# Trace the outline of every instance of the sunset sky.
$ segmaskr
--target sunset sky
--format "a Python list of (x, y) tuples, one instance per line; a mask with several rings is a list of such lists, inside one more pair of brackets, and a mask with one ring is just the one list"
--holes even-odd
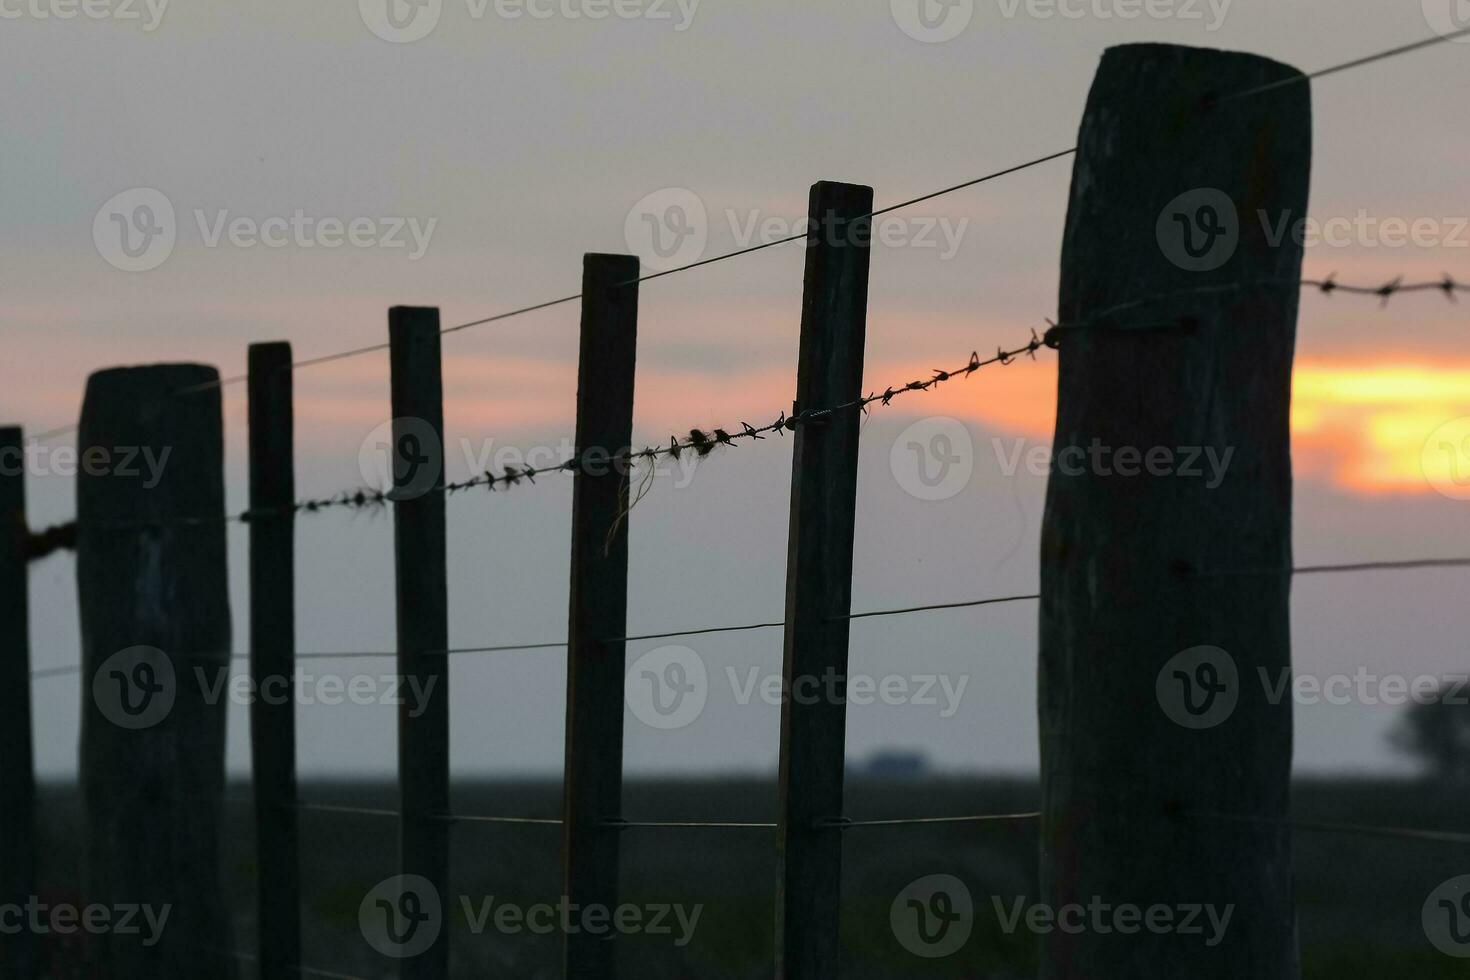
[[(880, 207), (1073, 145), (1096, 60), (1109, 44), (1147, 40), (1255, 51), (1310, 70), (1432, 35), (1448, 5), (1431, 0), (1236, 0), (1197, 19), (1038, 18), (999, 0), (975, 0), (973, 20), (949, 41), (911, 38), (887, 0), (710, 0), (657, 4), (673, 17), (505, 19), (453, 0), (425, 39), (399, 44), (376, 37), (356, 4), (174, 0), (157, 20), (62, 20), (24, 15), (0, 25), (12, 90), (0, 106), (4, 327), (0, 420), (37, 432), (75, 423), (87, 374), (117, 364), (194, 359), (240, 375), (249, 342), (290, 338), (299, 359), (384, 341), (389, 305), (438, 305), (447, 326), (578, 291), (583, 252), (629, 252), (641, 200), (698, 199), (709, 258), (804, 216), (808, 185), (821, 178), (872, 184)], [(1377, 299), (1303, 295), (1292, 420), (1297, 481), (1296, 550), (1300, 563), (1469, 555), (1470, 456), (1441, 448), (1470, 436), (1470, 303), (1427, 293)], [(1002, 448), (1050, 440), (1056, 379), (1052, 353), (876, 409), (864, 432), (854, 607), (873, 609), (1034, 591), (1043, 477), (1005, 472)], [(1312, 218), (1433, 223), (1433, 241), (1325, 240), (1307, 247), (1306, 274), (1357, 283), (1470, 277), (1464, 94), (1470, 84), (1470, 44), (1449, 44), (1316, 82)], [(903, 211), (908, 239), (874, 249), (865, 385), (878, 390), (1025, 340), (1054, 313), (1070, 158)], [(767, 422), (792, 402), (802, 271), (801, 247), (785, 246), (647, 283), (642, 289), (636, 428), (640, 442), (661, 442), (692, 427)], [(632, 515), (633, 631), (780, 619), (791, 448), (774, 438), (713, 456), (688, 480), (663, 475)], [(962, 708), (948, 719), (918, 706), (852, 708), (848, 750), (855, 763), (889, 746), (924, 752), (942, 768), (1032, 771), (1036, 764), (1034, 604), (855, 623), (854, 670), (968, 676)], [(544, 641), (565, 636), (569, 482), (451, 501), (451, 640), (456, 647)], [(1470, 571), (1301, 578), (1294, 589), (1295, 659), (1302, 672), (1436, 674), (1470, 671)], [(463, 454), (559, 447), (572, 428), (578, 307), (569, 304), (445, 338), (450, 476), (471, 472)], [(559, 770), (564, 669), (560, 652), (457, 660), (454, 675), (454, 766), (461, 773)], [(340, 513), (302, 520), (299, 583), (302, 650), (392, 649), (391, 519)], [(780, 633), (769, 631), (688, 641), (719, 677), (703, 717), (676, 733), (628, 723), (628, 768), (641, 772), (774, 770), (780, 710), (729, 698), (725, 668), (780, 672)], [(387, 417), (387, 356), (379, 352), (298, 373), (298, 490), (313, 497), (362, 483), (358, 448)], [(1298, 708), (1298, 769), (1407, 771), (1383, 738), (1400, 709), (1358, 705)], [(394, 715), (390, 708), (316, 707), (300, 710), (301, 767), (308, 774), (391, 771)], [(971, 435), (973, 476), (954, 498), (922, 501), (901, 487), (889, 455), (900, 432), (933, 416), (961, 420)], [(299, 210), (315, 221), (433, 224), (421, 258), (409, 248), (242, 245), (211, 233), (235, 218), (288, 219)], [(113, 265), (93, 237), (103, 203), (137, 187), (161, 192), (176, 214), (176, 245), (156, 269), (128, 272)], [(73, 559), (60, 555), (32, 571), (34, 667), (78, 662)], [(51, 775), (75, 771), (78, 679), (36, 681), (40, 766)], [(33, 525), (65, 521), (75, 512), (72, 479), (36, 472), (29, 485)], [(244, 507), (244, 395), (238, 384), (226, 393), (230, 505)], [(236, 649), (246, 649), (245, 533), (230, 531)], [(246, 765), (245, 712), (231, 710), (231, 766)]]

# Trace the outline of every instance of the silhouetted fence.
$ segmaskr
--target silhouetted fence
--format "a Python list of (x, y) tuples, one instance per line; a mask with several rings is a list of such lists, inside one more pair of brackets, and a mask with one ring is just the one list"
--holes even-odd
[[(1309, 77), (1259, 57), (1144, 44), (1110, 50), (1093, 87), (1079, 147), (940, 192), (946, 193), (1075, 152), (1058, 325), (1012, 349), (866, 396), (862, 383), (872, 219), (935, 194), (876, 211), (869, 187), (823, 181), (811, 189), (795, 406), (768, 424), (693, 431), (662, 446), (634, 449), (632, 435), (639, 282), (636, 257), (588, 254), (580, 294), (442, 330), (437, 309), (393, 308), (387, 344), (294, 363), (288, 343), (253, 344), (246, 378), (221, 380), (213, 369), (181, 364), (102, 371), (89, 383), (78, 448), (128, 444), (172, 453), (164, 483), (80, 478), (76, 527), (29, 533), (21, 473), (0, 475), (0, 903), (33, 889), (34, 775), (31, 768), (26, 562), (59, 547), (76, 546), (84, 626), (82, 776), (89, 821), (89, 873), (99, 896), (171, 902), (187, 911), (156, 947), (112, 936), (102, 965), (109, 977), (226, 976), (230, 957), (255, 962), (262, 978), (335, 974), (302, 966), (299, 812), (352, 812), (399, 821), (401, 887), (382, 902), (408, 979), (449, 975), (448, 931), (415, 945), (414, 925), (448, 895), (452, 823), (548, 823), (451, 813), (448, 720), (451, 654), (448, 638), (446, 496), (531, 482), (550, 471), (574, 474), (568, 639), (529, 647), (567, 647), (566, 759), (562, 841), (564, 896), (578, 906), (618, 906), (621, 835), (630, 829), (772, 830), (780, 853), (774, 974), (792, 980), (840, 977), (841, 866), (845, 833), (856, 828), (1041, 820), (1043, 893), (1056, 904), (1097, 893), (1122, 901), (1220, 902), (1242, 910), (1226, 940), (1212, 949), (1153, 934), (1048, 938), (1043, 976), (1290, 977), (1295, 967), (1288, 804), (1291, 706), (1244, 698), (1230, 729), (1185, 731), (1145, 702), (1165, 654), (1208, 641), (1245, 651), (1243, 668), (1288, 666), (1287, 597), (1291, 577), (1288, 418), (1298, 287), (1388, 297), (1407, 290), (1465, 291), (1456, 281), (1363, 287), (1302, 280), (1300, 242), (1269, 242), (1241, 223), (1222, 261), (1209, 257), (1227, 231), (1219, 201), (1304, 215), (1310, 156)], [(1236, 468), (1212, 491), (1181, 479), (1054, 473), (1048, 490), (1039, 594), (855, 614), (850, 605), (859, 426), (864, 411), (1048, 348), (1061, 349), (1056, 452), (1089, 445), (1218, 447), (1236, 452)], [(373, 505), (393, 508), (398, 673), (433, 696), (398, 713), (399, 808), (387, 812), (304, 804), (298, 799), (293, 705), (256, 698), (250, 713), (259, 892), (257, 952), (231, 952), (218, 879), (224, 709), (207, 704), (192, 667), (228, 659), (223, 527), (231, 520), (250, 524), (250, 672), (258, 690), (297, 667), (294, 603), (294, 522), (302, 514)], [(852, 822), (842, 815), (849, 621), (855, 618), (1040, 599), (1044, 812)], [(761, 627), (784, 629), (784, 691), (827, 676), (839, 679), (834, 698), (782, 699), (778, 824), (634, 822), (622, 818), (625, 644), (632, 640)], [(794, 438), (785, 608), (781, 622), (626, 636), (633, 471), (663, 455), (700, 454), (789, 431)], [(582, 303), (575, 452), (560, 465), (446, 478), (440, 341), (443, 334), (577, 299)], [(300, 500), (294, 485), (293, 369), (387, 346), (391, 356), (392, 486)], [(228, 516), (223, 496), (220, 387), (243, 379), (249, 390), (250, 508)], [(619, 943), (583, 932), (565, 937), (564, 975), (599, 980), (616, 976)], [(33, 936), (4, 937), (6, 975), (33, 976)], [(1159, 237), (1177, 221), (1182, 258)], [(1202, 814), (1246, 816), (1227, 832)], [(4, 429), (0, 451), (23, 446), (20, 430)], [(1266, 575), (1220, 576), (1241, 567)]]

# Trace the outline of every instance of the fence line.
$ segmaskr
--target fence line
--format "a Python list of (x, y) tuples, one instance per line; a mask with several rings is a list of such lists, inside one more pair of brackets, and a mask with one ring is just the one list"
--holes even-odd
[[(741, 627), (716, 627), (682, 633), (650, 634), (647, 639), (782, 626), (786, 631), (785, 685), (789, 691), (797, 680), (827, 667), (847, 674), (847, 623), (855, 619), (1035, 600), (1039, 595), (1014, 596), (859, 613), (850, 610), (853, 503), (856, 486), (856, 413), (910, 391), (923, 391), (991, 364), (1007, 364), (1023, 354), (1033, 357), (1042, 346), (1055, 347), (1066, 331), (1117, 328), (1103, 319), (1113, 314), (1172, 294), (1126, 302), (1084, 322), (1054, 324), (1043, 338), (1033, 332), (1030, 344), (983, 360), (974, 352), (966, 366), (956, 371), (935, 371), (932, 377), (864, 396), (860, 395), (862, 348), (866, 312), (867, 244), (855, 244), (844, 249), (818, 244), (807, 252), (807, 286), (804, 301), (797, 406), (765, 427), (744, 426), (742, 431), (691, 429), (688, 438), (672, 437), (668, 446), (634, 452), (630, 446), (612, 458), (630, 468), (638, 462), (689, 452), (704, 457), (720, 446), (789, 430), (795, 431), (793, 497), (786, 621)], [(844, 767), (842, 698), (827, 706), (793, 708), (788, 701), (782, 715), (781, 817), (778, 823), (632, 822), (608, 815), (597, 821), (595, 810), (575, 811), (569, 794), (560, 819), (466, 815), (449, 812), (447, 708), (421, 720), (399, 716), (399, 809), (389, 810), (302, 803), (293, 796), (264, 806), (257, 797), (258, 817), (272, 806), (285, 806), (293, 811), (359, 815), (399, 820), (402, 871), (420, 873), (442, 892), (448, 885), (448, 823), (575, 827), (580, 819), (588, 829), (698, 829), (727, 830), (776, 829), (782, 838), (783, 884), (778, 890), (777, 971), (793, 980), (833, 976), (837, 962), (837, 901), (840, 894), (841, 836), (827, 832), (853, 829), (975, 823), (1011, 823), (1038, 819), (1041, 814), (1003, 814), (854, 821), (843, 817), (841, 787)], [(344, 496), (260, 508), (252, 499), (252, 509), (236, 517), (223, 516), (223, 499), (201, 503), (219, 516), (85, 525), (128, 528), (213, 525), (233, 521), (264, 523), (264, 518), (287, 517), (333, 508), (395, 505), (396, 579), (399, 604), (399, 669), (402, 673), (448, 681), (448, 663), (437, 658), (448, 655), (447, 615), (444, 599), (444, 505), (446, 496), (478, 486), (515, 485), (547, 472), (576, 470), (579, 477), (586, 476), (588, 447), (580, 445), (574, 458), (550, 469), (509, 469), (499, 475), (489, 472), (462, 483), (435, 483), (425, 494), (403, 495), (408, 479), (395, 469), (394, 490), (354, 491)], [(438, 375), (440, 338), (446, 333), (580, 299), (584, 303), (582, 369), (590, 368), (589, 355), (598, 349), (591, 343), (586, 313), (591, 299), (585, 287), (582, 294), (440, 330), (437, 310), (396, 308), (392, 314), (390, 344), (327, 355), (299, 364), (320, 363), (387, 347), (393, 351), (394, 418), (424, 417), (442, 445), (442, 390)], [(853, 222), (1084, 150), (1075, 148), (879, 211), (873, 211), (870, 188), (824, 183), (813, 187), (813, 218), (827, 212)], [(1451, 300), (1466, 289), (1447, 276), (1441, 282), (1404, 285), (1400, 279), (1378, 287), (1341, 286), (1331, 277), (1325, 280), (1258, 280), (1192, 290), (1200, 294), (1273, 286), (1312, 286), (1327, 294), (1374, 295), (1386, 301), (1401, 292), (1440, 290)], [(1259, 60), (1226, 60), (1226, 55), (1161, 48), (1124, 52), (1110, 66), (1181, 68), (1186, 62), (1230, 72), (1259, 72), (1264, 66)], [(1260, 821), (1334, 833), (1353, 833), (1470, 844), (1470, 836), (1432, 831), (1295, 821), (1275, 813), (1258, 817), (1194, 814), (1200, 816)], [(1470, 559), (1420, 559), (1396, 562), (1376, 562), (1277, 569), (1206, 571), (1194, 575), (1246, 574), (1286, 575), (1468, 566)], [(1470, 32), (1470, 28), (1458, 33), (1394, 49), (1347, 63), (1219, 98), (1210, 95), (1200, 102), (1199, 111), (1209, 111), (1224, 102), (1296, 84), (1440, 43)], [(401, 963), (403, 977), (442, 976), (447, 971), (448, 935), (435, 942), (433, 959), (411, 958)], [(599, 639), (595, 631), (563, 643), (536, 644), (526, 648), (488, 647), (458, 652), (495, 652), (512, 649), (544, 649), (584, 643), (587, 648), (624, 643), (635, 638)], [(614, 964), (606, 943), (574, 974), (580, 977), (611, 977)], [(1288, 148), (1288, 176), (1270, 194), (1291, 198), (1306, 186), (1295, 187), (1291, 173), (1299, 161), (1293, 154), (1302, 134), (1287, 127), (1294, 145)], [(1262, 944), (1254, 957), (1262, 963), (1278, 959), (1273, 936), (1262, 933), (1226, 951), (1237, 958), (1253, 938)], [(40, 533), (35, 551), (49, 553), (61, 547), (76, 528), (63, 526)], [(1261, 508), (1262, 500), (1246, 495), (1232, 502), (1240, 511), (1265, 517), (1279, 530), (1279, 511)], [(590, 836), (599, 861), (610, 859), (616, 869), (616, 835)], [(1084, 843), (1076, 853), (1121, 867), (1136, 854), (1100, 852)], [(181, 893), (190, 896), (191, 887), (207, 902), (220, 890), (203, 877), (177, 883)], [(250, 376), (179, 387), (171, 384), (161, 390), (165, 398), (184, 392), (213, 390)], [(202, 438), (220, 430), (217, 419), (210, 418), (208, 431), (202, 431), (196, 461), (211, 462), (219, 444)], [(1089, 249), (1101, 248), (1096, 230), (1068, 225), (1068, 246), (1081, 236)], [(117, 734), (101, 726), (91, 734), (97, 745), (115, 754), (123, 742), (113, 737)], [(1198, 322), (1178, 317), (1170, 323), (1128, 325), (1129, 330), (1195, 328)], [(1069, 657), (1086, 653), (1086, 644), (1060, 635), (1049, 637)], [(600, 709), (621, 697), (622, 691), (602, 681), (596, 687)], [(1119, 795), (1115, 801), (1126, 816), (1145, 816), (1138, 798)], [(243, 956), (264, 963), (284, 948), (266, 949), (276, 941), (262, 929), (260, 957)], [(1257, 770), (1245, 773), (1258, 786), (1268, 783), (1276, 771), (1257, 760)], [(1045, 823), (1054, 829), (1067, 804), (1049, 800)], [(1281, 306), (1272, 325), (1285, 331), (1293, 326), (1292, 307)], [(292, 957), (288, 965), (301, 974), (346, 977), (305, 967)], [(574, 549), (574, 577), (586, 573), (587, 554)], [(620, 530), (625, 535), (624, 511), (614, 520), (604, 553)], [(1190, 411), (1196, 406), (1190, 391), (1172, 392), (1179, 404)], [(1182, 507), (1167, 515), (1178, 528), (1186, 525), (1190, 516)], [(131, 624), (123, 621), (118, 628), (92, 631), (106, 635), (126, 633)], [(116, 765), (87, 769), (94, 777), (116, 771)], [(1252, 737), (1274, 734), (1268, 723), (1246, 735)], [(1294, 118), (1305, 104), (1305, 97), (1286, 107)], [(681, 269), (614, 284), (625, 287)], [(801, 402), (836, 403), (819, 409), (802, 409)], [(692, 268), (755, 250), (745, 250), (686, 267)], [(95, 660), (98, 649), (95, 635), (88, 643), (88, 655)], [(1064, 294), (1077, 294), (1076, 283), (1064, 279)], [(605, 761), (621, 770), (620, 752)], [(1212, 310), (1214, 326), (1223, 318), (1223, 308)], [(1259, 856), (1246, 851), (1241, 856), (1242, 866)], [(1061, 589), (1052, 581), (1048, 595), (1061, 596)], [(1067, 272), (1076, 274), (1084, 263), (1069, 264)], [(1043, 631), (1042, 656), (1046, 659), (1048, 635)], [(1276, 801), (1263, 798), (1262, 809), (1270, 809)], [(1267, 622), (1280, 611), (1274, 609), (1262, 615)], [(1191, 76), (1188, 86), (1197, 88), (1202, 80)], [(356, 656), (352, 654), (303, 654), (307, 656)], [(568, 881), (575, 880), (573, 865), (568, 864)], [(194, 509), (180, 496), (185, 514)], [(1123, 166), (1116, 158), (1107, 164), (1114, 169)], [(1271, 366), (1279, 371), (1283, 364), (1279, 356)], [(191, 760), (209, 762), (207, 752)], [(1120, 817), (1104, 808), (1104, 819)], [(609, 886), (616, 899), (615, 873)], [(1207, 784), (1182, 782), (1186, 789)], [(252, 607), (260, 599), (252, 589)], [(178, 643), (186, 648), (198, 640)], [(1257, 121), (1245, 116), (1235, 122)], [(217, 397), (211, 410), (218, 415)], [(1300, 247), (1293, 256), (1299, 264)], [(1134, 621), (1122, 624), (1134, 630)]]

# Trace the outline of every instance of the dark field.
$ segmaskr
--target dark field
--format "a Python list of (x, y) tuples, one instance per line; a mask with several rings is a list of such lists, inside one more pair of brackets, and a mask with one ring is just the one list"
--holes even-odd
[[(845, 860), (844, 978), (1022, 978), (1034, 975), (1036, 938), (1023, 930), (1006, 936), (996, 921), (988, 896), (1035, 895), (1035, 825), (1028, 823), (852, 829), (848, 832)], [(1420, 919), (1424, 899), (1445, 879), (1470, 872), (1470, 846), (1302, 830), (1296, 844), (1303, 973), (1308, 978), (1445, 978), (1466, 976), (1467, 964), (1437, 952), (1424, 937)], [(671, 935), (625, 937), (623, 975), (634, 980), (749, 979), (771, 977), (773, 898), (776, 869), (773, 831), (758, 829), (626, 830), (623, 901), (704, 906), (690, 942), (677, 947), (678, 924)], [(454, 831), (454, 897), (445, 903), (452, 934), (454, 977), (557, 978), (558, 936), (471, 931), (458, 896), (529, 906), (555, 902), (560, 891), (557, 826), (461, 825)], [(396, 964), (372, 951), (358, 930), (358, 907), (369, 889), (397, 872), (395, 825), (383, 817), (309, 813), (302, 818), (306, 966), (374, 980), (396, 976)], [(1308, 782), (1296, 786), (1296, 812), (1302, 820), (1455, 831), (1470, 828), (1470, 792), (1425, 782)], [(852, 782), (847, 813), (853, 819), (1027, 811), (1036, 806), (1036, 786), (1019, 780)], [(889, 905), (909, 881), (932, 874), (953, 874), (964, 881), (976, 900), (975, 932), (961, 951), (942, 960), (919, 959), (901, 947), (889, 925)], [(776, 802), (771, 782), (749, 781), (629, 783), (625, 816), (634, 821), (772, 821)], [(82, 901), (77, 798), (72, 788), (52, 785), (42, 791), (42, 897)], [(455, 788), (457, 813), (554, 817), (560, 804), (556, 783), (460, 784)], [(229, 805), (224, 870), (235, 904), (235, 948), (253, 949), (253, 849), (248, 807)], [(394, 807), (391, 786), (317, 783), (302, 790), (307, 801), (365, 807)], [(84, 942), (49, 946), (54, 977), (90, 977)], [(249, 787), (236, 785), (230, 799), (247, 799)], [(243, 962), (240, 977), (254, 975)]]

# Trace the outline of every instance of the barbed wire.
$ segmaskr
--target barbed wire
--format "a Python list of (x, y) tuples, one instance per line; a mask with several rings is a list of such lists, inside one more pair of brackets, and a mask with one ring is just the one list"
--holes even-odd
[[(538, 477), (571, 472), (592, 465), (631, 468), (666, 457), (677, 460), (687, 453), (703, 459), (719, 448), (732, 448), (744, 440), (759, 440), (848, 411), (867, 411), (873, 404), (889, 405), (895, 398), (917, 391), (929, 391), (946, 382), (967, 377), (983, 367), (1009, 364), (1022, 356), (1033, 358), (1042, 347), (1057, 349), (1066, 333), (1101, 327), (1146, 332), (1191, 328), (1194, 324), (1188, 316), (1152, 323), (1140, 323), (1118, 328), (1108, 323), (1116, 314), (1168, 299), (1277, 287), (1312, 288), (1322, 293), (1381, 298), (1385, 306), (1392, 297), (1405, 293), (1438, 292), (1454, 303), (1458, 293), (1470, 293), (1470, 284), (1460, 283), (1447, 273), (1439, 280), (1406, 283), (1401, 276), (1377, 286), (1338, 282), (1335, 274), (1324, 279), (1262, 279), (1220, 284), (1156, 293), (1110, 307), (1080, 323), (1059, 323), (1048, 319), (1046, 333), (1039, 335), (1034, 328), (1029, 342), (1009, 350), (1001, 348), (985, 359), (973, 351), (967, 365), (951, 370), (934, 370), (930, 376), (878, 391), (842, 404), (821, 409), (782, 411), (774, 421), (756, 427), (746, 422), (738, 428), (691, 428), (685, 437), (671, 436), (668, 444), (612, 453), (586, 451), (549, 467), (507, 467), (498, 474), (490, 470), (464, 480), (437, 484), (422, 493), (443, 493), (450, 496), (483, 487), (489, 491), (536, 483)], [(178, 518), (154, 521), (108, 522), (107, 527), (207, 526), (222, 523), (248, 523), (335, 511), (379, 509), (400, 498), (396, 490), (360, 487), (298, 501), (289, 507), (247, 510), (216, 518)], [(75, 522), (34, 534), (28, 554), (35, 559), (75, 546)]]
[[(818, 423), (833, 415), (851, 411), (866, 411), (874, 404), (888, 405), (896, 398), (915, 392), (930, 391), (944, 382), (967, 377), (985, 366), (1009, 364), (1023, 356), (1035, 357), (1036, 352), (1047, 344), (1033, 329), (1030, 341), (1011, 350), (1001, 349), (986, 359), (973, 351), (966, 365), (952, 370), (934, 370), (930, 376), (887, 388), (838, 405), (818, 409), (782, 411), (775, 420), (757, 427), (745, 422), (739, 428), (691, 428), (685, 437), (671, 436), (667, 445), (650, 446), (641, 450), (624, 449), (614, 453), (589, 449), (550, 467), (507, 467), (498, 473), (489, 470), (465, 480), (438, 484), (416, 495), (439, 493), (451, 496), (482, 487), (490, 491), (525, 484), (535, 485), (538, 478), (585, 468), (614, 466), (627, 469), (665, 457), (679, 459), (685, 454), (706, 458), (719, 448), (732, 448), (742, 441), (761, 440), (773, 433), (780, 435), (801, 425)], [(170, 526), (207, 526), (225, 523), (248, 523), (331, 511), (378, 509), (401, 498), (394, 489), (357, 488), (322, 497), (304, 499), (286, 507), (247, 510), (214, 518), (180, 518), (111, 522), (100, 525), (110, 528), (148, 528)], [(48, 554), (60, 547), (75, 547), (76, 523), (42, 532), (56, 544), (44, 553)]]
[(1400, 276), (1379, 285), (1350, 284), (1338, 281), (1336, 272), (1324, 278), (1270, 278), (1219, 283), (1162, 292), (1123, 302), (1107, 308), (1091, 317), (1091, 323), (1104, 322), (1117, 314), (1141, 308), (1163, 300), (1219, 295), (1261, 288), (1292, 288), (1313, 289), (1326, 296), (1337, 294), (1364, 297), (1376, 297), (1381, 300), (1380, 308), (1386, 308), (1392, 298), (1400, 294), (1438, 292), (1455, 304), (1459, 293), (1470, 293), (1470, 284), (1460, 283), (1447, 272), (1438, 280), (1407, 282)]

